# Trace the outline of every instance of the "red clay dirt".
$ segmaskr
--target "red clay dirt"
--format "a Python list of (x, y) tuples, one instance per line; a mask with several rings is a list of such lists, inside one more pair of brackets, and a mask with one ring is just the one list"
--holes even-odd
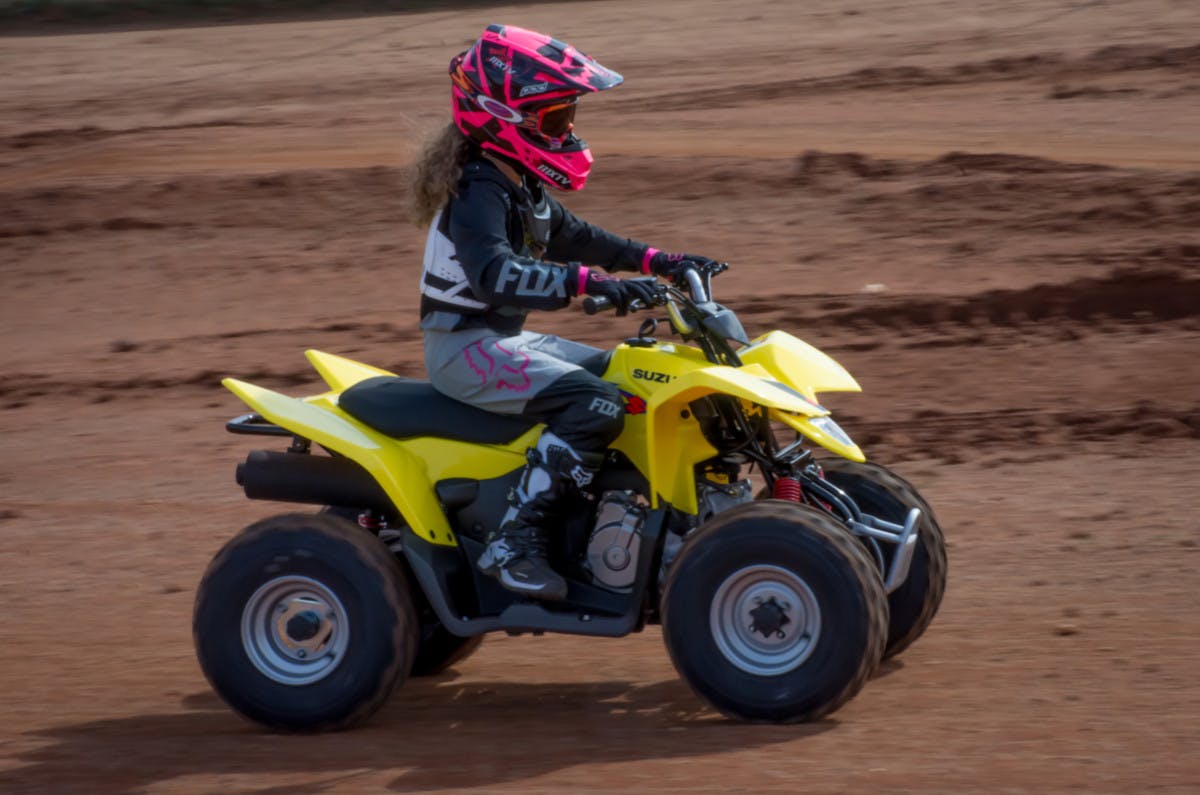
[[(431, 12), (378, 18), (0, 38), (0, 326), (4, 333), (0, 475), (0, 793), (715, 792), (983, 792), (1190, 793), (1200, 791), (1200, 629), (1196, 485), (1200, 480), (1200, 43), (1200, 12), (1190, 0), (789, 3), (618, 0)], [(755, 332), (782, 326), (840, 358), (866, 391), (827, 399), (873, 459), (892, 465), (924, 489), (951, 541), (946, 601), (929, 632), (834, 716), (810, 726), (740, 726), (709, 711), (674, 674), (656, 627), (626, 639), (494, 637), (448, 676), (408, 682), (365, 728), (330, 736), (272, 736), (238, 718), (212, 695), (193, 657), (190, 623), (194, 587), (212, 555), (240, 527), (286, 507), (243, 500), (232, 469), (254, 444), (221, 428), (244, 407), (217, 383), (227, 373), (300, 395), (317, 385), (301, 351), (312, 346), (419, 376), (416, 288), (424, 232), (405, 221), (402, 167), (421, 135), (446, 120), (446, 61), (492, 20), (550, 30), (627, 75), (626, 86), (585, 100), (577, 122), (599, 159), (587, 191), (564, 199), (582, 217), (642, 240), (731, 260), (717, 292)], [(537, 317), (533, 326), (607, 346), (633, 333), (635, 319), (587, 318), (573, 310)]]

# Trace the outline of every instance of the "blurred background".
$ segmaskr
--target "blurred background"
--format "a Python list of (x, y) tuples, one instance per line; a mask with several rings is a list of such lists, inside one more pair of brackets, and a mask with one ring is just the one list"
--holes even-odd
[[(1200, 716), (1197, 522), (1191, 497), (1200, 478), (1200, 7), (1192, 0), (844, 0), (840, 2), (384, 2), (0, 0), (0, 599), (0, 793), (777, 791), (1010, 792), (1194, 792), (1200, 788)], [(302, 351), (316, 347), (412, 376), (423, 375), (415, 305), (425, 233), (407, 220), (404, 168), (423, 138), (450, 120), (446, 64), (493, 21), (533, 28), (569, 42), (626, 76), (623, 87), (581, 101), (575, 127), (597, 156), (587, 190), (559, 198), (585, 220), (667, 250), (689, 250), (731, 262), (715, 290), (754, 334), (782, 327), (837, 357), (863, 384), (862, 395), (830, 395), (827, 402), (871, 458), (894, 467), (924, 490), (950, 540), (950, 585), (931, 630), (832, 719), (801, 728), (733, 725), (706, 709), (675, 676), (656, 628), (623, 640), (498, 636), (449, 675), (408, 683), (364, 730), (326, 737), (272, 737), (243, 722), (213, 697), (195, 662), (189, 628), (194, 587), (213, 553), (240, 528), (280, 507), (245, 501), (232, 476), (251, 443), (221, 428), (244, 409), (218, 382), (227, 374), (300, 395), (317, 384)], [(566, 311), (534, 317), (530, 326), (609, 348), (635, 331), (637, 321)]]

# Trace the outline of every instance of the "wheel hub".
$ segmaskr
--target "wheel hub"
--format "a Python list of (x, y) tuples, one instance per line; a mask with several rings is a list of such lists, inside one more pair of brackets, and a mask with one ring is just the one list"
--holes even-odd
[(782, 628), (792, 622), (785, 611), (790, 605), (781, 605), (776, 602), (774, 595), (764, 602), (759, 599), (755, 608), (749, 611), (752, 621), (750, 628), (751, 633), (761, 633), (763, 637), (769, 639), (773, 636), (783, 640), (787, 635)]
[(799, 575), (792, 571), (775, 565), (762, 564), (745, 567), (729, 575), (715, 591), (710, 608), (710, 628), (717, 647), (728, 661), (745, 672), (763, 676), (781, 675), (797, 668), (810, 656), (818, 641), (821, 629), (820, 608), (813, 591)]
[(318, 635), (322, 627), (322, 619), (313, 610), (306, 610), (294, 616), (286, 623), (286, 635), (294, 642), (301, 642), (310, 640)]
[(320, 582), (308, 577), (290, 575), (273, 579), (261, 586), (247, 602), (242, 614), (242, 641), (249, 660), (260, 673), (279, 683), (295, 686), (311, 684), (328, 676), (341, 662), (349, 643), (350, 631), (346, 610), (335, 593)]

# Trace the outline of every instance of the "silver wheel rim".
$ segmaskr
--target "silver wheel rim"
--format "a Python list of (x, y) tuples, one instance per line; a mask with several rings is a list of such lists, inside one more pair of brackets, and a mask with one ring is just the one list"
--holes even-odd
[(349, 642), (350, 632), (346, 610), (336, 595), (318, 581), (302, 576), (285, 576), (273, 579), (258, 588), (245, 605), (241, 625), (242, 642), (249, 659), (258, 671), (274, 681), (291, 686), (307, 685), (321, 680), (333, 672), (342, 661)]
[(745, 567), (729, 575), (716, 590), (710, 606), (710, 628), (716, 645), (727, 660), (742, 671), (760, 676), (777, 676), (796, 669), (811, 655), (819, 639), (821, 625), (819, 605), (815, 596), (805, 581), (793, 572), (778, 566), (764, 564)]

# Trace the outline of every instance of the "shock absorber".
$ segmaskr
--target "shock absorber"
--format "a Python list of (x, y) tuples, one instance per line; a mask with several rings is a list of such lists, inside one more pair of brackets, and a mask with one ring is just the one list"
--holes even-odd
[(773, 490), (772, 494), (773, 498), (783, 500), (795, 502), (801, 502), (803, 494), (801, 484), (799, 480), (793, 477), (787, 476), (781, 476), (776, 479), (773, 485)]

